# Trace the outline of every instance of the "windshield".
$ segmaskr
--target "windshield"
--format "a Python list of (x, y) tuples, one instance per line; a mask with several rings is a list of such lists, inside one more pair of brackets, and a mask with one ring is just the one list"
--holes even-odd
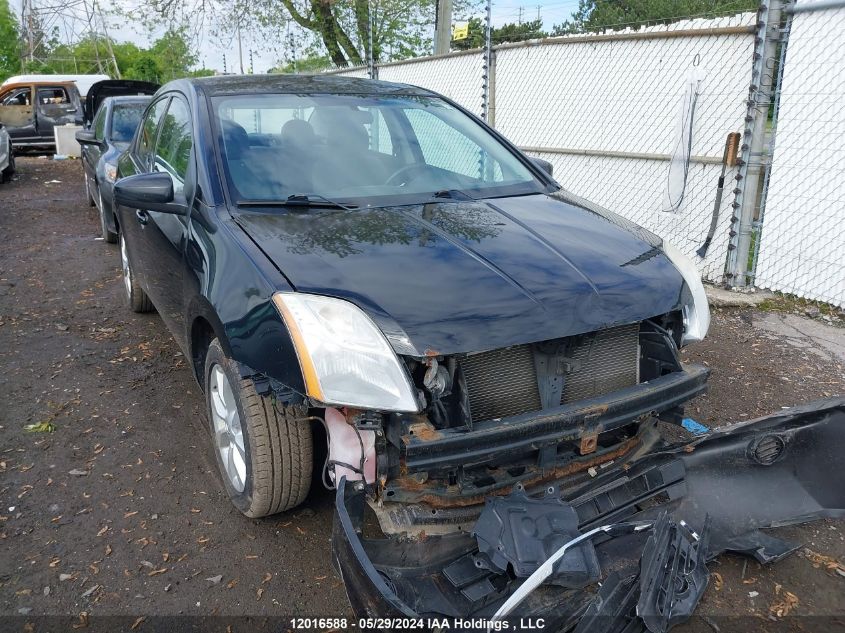
[(545, 186), (533, 176), (532, 172), (512, 153), (471, 118), (439, 98), (412, 96), (301, 95), (277, 94), (216, 97), (212, 101), (217, 119), (219, 146), (233, 201), (283, 201), (294, 195), (312, 195), (340, 201), (380, 205), (427, 200), (435, 193), (456, 190), (475, 198), (539, 193)]
[(113, 142), (131, 142), (142, 115), (146, 107), (147, 103), (128, 103), (126, 104), (115, 104), (112, 113), (110, 137)]

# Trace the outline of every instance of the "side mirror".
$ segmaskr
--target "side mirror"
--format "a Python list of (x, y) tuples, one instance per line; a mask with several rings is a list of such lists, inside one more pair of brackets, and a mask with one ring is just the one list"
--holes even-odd
[(538, 158), (534, 157), (530, 157), (531, 161), (538, 167), (550, 176), (553, 176), (553, 166), (550, 162), (543, 159)]
[(101, 147), (105, 144), (100, 140), (96, 139), (95, 134), (92, 130), (80, 130), (76, 132), (75, 137), (77, 141), (80, 145), (95, 145)]
[(174, 195), (173, 182), (169, 174), (160, 172), (154, 172), (129, 176), (116, 181), (114, 188), (114, 199), (118, 205), (136, 209), (141, 209), (173, 214), (182, 214), (186, 212), (187, 204), (181, 196), (177, 199)]

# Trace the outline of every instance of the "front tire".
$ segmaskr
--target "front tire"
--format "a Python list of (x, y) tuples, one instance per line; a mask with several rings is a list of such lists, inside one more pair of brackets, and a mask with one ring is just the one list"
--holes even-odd
[(122, 266), (125, 295), (128, 306), (133, 312), (140, 313), (149, 312), (153, 310), (154, 306), (140, 285), (132, 268), (123, 234), (119, 235), (121, 262)]
[(85, 182), (85, 190), (87, 202), (90, 207), (95, 207), (95, 201), (91, 193), (90, 188), (90, 182), (87, 173), (83, 167), (83, 174)]
[(4, 183), (9, 182), (16, 171), (15, 159), (12, 147), (10, 142), (8, 149), (8, 153), (9, 157), (7, 167), (2, 170), (2, 175), (0, 178)]
[(208, 349), (205, 365), (205, 395), (216, 460), (228, 495), (237, 509), (248, 517), (257, 518), (288, 510), (302, 503), (309, 492), (313, 466), (313, 439), (309, 422), (302, 419), (307, 416), (307, 407), (284, 407), (275, 404), (271, 398), (257, 393), (252, 378), (241, 378), (237, 362), (227, 357), (218, 340), (214, 339)]
[(102, 237), (106, 243), (115, 244), (118, 240), (118, 234), (108, 229), (101, 191), (98, 187), (99, 213)]

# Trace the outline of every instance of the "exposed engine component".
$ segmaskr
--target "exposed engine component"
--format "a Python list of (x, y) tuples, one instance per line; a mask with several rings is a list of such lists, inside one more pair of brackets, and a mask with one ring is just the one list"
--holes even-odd
[(469, 404), (473, 423), (556, 407), (563, 404), (593, 397), (638, 384), (639, 380), (640, 354), (639, 344), (640, 324), (636, 323), (587, 334), (468, 355), (459, 361), (467, 382)]
[(364, 478), (367, 483), (374, 483), (376, 479), (376, 456), (375, 445), (376, 435), (374, 430), (357, 429), (354, 424), (349, 422), (342, 412), (335, 408), (330, 407), (325, 410), (325, 424), (327, 435), (329, 452), (327, 466), (331, 480), (336, 484), (343, 475), (350, 481), (356, 481)]

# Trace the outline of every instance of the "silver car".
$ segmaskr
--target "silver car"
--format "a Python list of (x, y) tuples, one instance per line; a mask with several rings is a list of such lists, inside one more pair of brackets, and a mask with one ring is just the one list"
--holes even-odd
[(0, 181), (5, 182), (9, 181), (15, 172), (15, 162), (12, 143), (9, 135), (4, 126), (0, 123)]

